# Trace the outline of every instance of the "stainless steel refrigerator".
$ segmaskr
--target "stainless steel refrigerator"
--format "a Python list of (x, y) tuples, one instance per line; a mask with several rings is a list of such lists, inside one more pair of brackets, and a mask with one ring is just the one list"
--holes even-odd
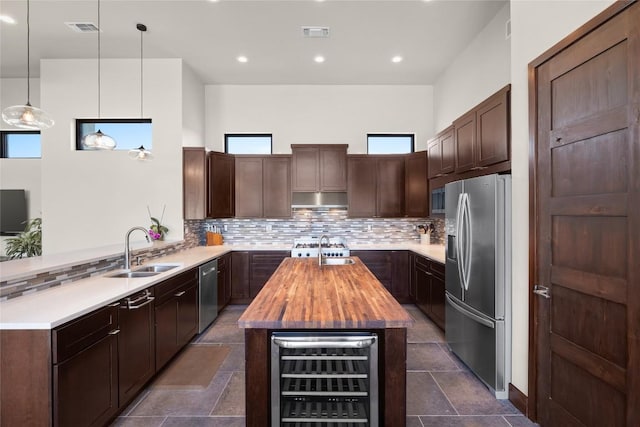
[(495, 394), (498, 399), (508, 399), (508, 385), (511, 379), (511, 176), (494, 174), (450, 183), (445, 186), (446, 279), (446, 290), (445, 335), (448, 346)]

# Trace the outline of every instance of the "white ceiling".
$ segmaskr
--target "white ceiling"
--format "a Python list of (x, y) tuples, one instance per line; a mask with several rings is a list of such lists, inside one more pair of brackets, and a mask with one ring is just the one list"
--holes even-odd
[[(200, 77), (204, 84), (433, 84), (443, 70), (470, 42), (507, 2), (507, 0), (397, 0), (387, 1), (349, 0), (227, 1), (189, 0), (101, 0), (102, 58), (140, 58), (140, 35), (135, 23), (144, 23), (149, 28), (144, 37), (144, 58), (182, 58)], [(97, 33), (81, 34), (68, 29), (64, 22), (97, 22), (97, 0), (31, 0), (31, 75), (39, 76), (38, 58), (95, 58), (97, 54)], [(13, 16), (17, 24), (0, 23), (0, 77), (26, 77), (26, 0), (0, 0), (0, 14)], [(331, 33), (327, 39), (308, 39), (302, 37), (302, 26), (328, 26)], [(312, 58), (320, 53), (327, 58), (323, 64), (315, 63)], [(390, 61), (393, 55), (400, 55), (405, 59), (396, 65)], [(242, 64), (236, 60), (237, 55), (247, 55), (249, 62)]]

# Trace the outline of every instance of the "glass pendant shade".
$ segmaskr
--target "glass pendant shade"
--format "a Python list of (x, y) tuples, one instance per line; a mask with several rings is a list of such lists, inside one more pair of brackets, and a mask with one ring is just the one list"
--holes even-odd
[(11, 106), (5, 109), (2, 113), (3, 120), (8, 124), (22, 129), (37, 130), (46, 129), (54, 125), (54, 121), (42, 110), (27, 103), (28, 104)]
[(112, 150), (116, 147), (116, 143), (114, 139), (98, 130), (97, 132), (91, 133), (86, 135), (82, 140), (82, 145), (83, 149), (88, 150)]
[(143, 145), (136, 149), (129, 150), (128, 154), (130, 158), (142, 161), (149, 161), (153, 159), (153, 155), (150, 151), (145, 149)]

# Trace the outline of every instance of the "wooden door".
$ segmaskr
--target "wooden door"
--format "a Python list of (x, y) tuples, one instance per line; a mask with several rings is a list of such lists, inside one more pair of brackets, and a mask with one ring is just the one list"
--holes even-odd
[(266, 251), (264, 252), (254, 252), (250, 253), (249, 281), (250, 297), (253, 298), (257, 295), (285, 258), (290, 256), (290, 252), (278, 251)]
[(236, 217), (243, 218), (255, 218), (263, 216), (263, 161), (262, 157), (236, 157), (235, 162), (235, 186), (236, 190), (235, 203), (235, 211)]
[(263, 160), (263, 216), (266, 218), (291, 218), (291, 156), (266, 156)]
[(348, 203), (349, 201), (348, 213), (349, 217), (374, 217), (376, 214), (376, 163), (374, 159), (365, 155), (360, 156), (349, 156), (348, 161)]
[(478, 167), (486, 167), (498, 163), (509, 160), (510, 156), (509, 133), (510, 133), (509, 120), (509, 97), (510, 85), (495, 94), (478, 106), (476, 110), (476, 146), (475, 153), (476, 157), (475, 162)]
[(320, 180), (319, 187), (319, 191), (347, 191), (347, 145), (337, 147), (335, 146), (319, 147), (319, 176)]
[(207, 182), (206, 177), (206, 153), (204, 147), (183, 147), (183, 211), (184, 219), (204, 219), (206, 216), (206, 186)]
[[(537, 118), (535, 175), (537, 228), (535, 260), (537, 283), (549, 289), (550, 298), (535, 294), (537, 354), (537, 402), (538, 420), (543, 427), (590, 426), (640, 426), (640, 230), (640, 4), (635, 4), (585, 35), (533, 65), (532, 83)], [(611, 8), (622, 9), (620, 3)]]
[(455, 147), (455, 172), (458, 173), (468, 171), (475, 167), (475, 155), (474, 151), (476, 142), (476, 116), (475, 109), (454, 121)]
[(443, 176), (455, 172), (455, 143), (454, 130), (453, 126), (452, 126), (441, 132), (441, 136), (439, 140), (441, 149), (441, 163), (440, 172)]
[(318, 161), (319, 151), (316, 146), (308, 147), (292, 145), (292, 191), (309, 192), (314, 192), (319, 190), (319, 176)]
[(207, 201), (207, 217), (212, 218), (224, 218), (233, 217), (235, 213), (235, 208), (234, 197), (235, 193), (234, 166), (235, 164), (233, 155), (215, 152), (210, 152), (208, 155), (208, 168), (207, 172), (208, 176)]
[(421, 151), (407, 155), (405, 162), (405, 215), (409, 217), (429, 217), (429, 199), (428, 182), (427, 159), (427, 152)]
[(232, 302), (241, 304), (250, 302), (249, 277), (249, 269), (250, 259), (249, 252), (245, 251), (241, 252), (235, 251), (231, 253), (231, 298)]
[(155, 341), (156, 345), (155, 354), (155, 362), (157, 371), (160, 371), (169, 360), (175, 355), (178, 350), (177, 343), (177, 305), (174, 297), (170, 297), (164, 301), (155, 305)]
[(442, 158), (442, 147), (440, 141), (440, 139), (437, 135), (433, 140), (429, 141), (427, 145), (428, 161), (428, 178), (433, 178), (441, 176)]
[(377, 179), (376, 189), (377, 201), (377, 216), (386, 218), (393, 217), (400, 217), (404, 215), (404, 193), (405, 189), (404, 178), (405, 173), (404, 168), (404, 156), (382, 156), (377, 159), (376, 177)]
[(177, 314), (177, 342), (178, 350), (187, 345), (196, 334), (199, 326), (198, 322), (199, 318), (198, 307), (198, 282), (194, 281), (184, 287), (176, 294)]

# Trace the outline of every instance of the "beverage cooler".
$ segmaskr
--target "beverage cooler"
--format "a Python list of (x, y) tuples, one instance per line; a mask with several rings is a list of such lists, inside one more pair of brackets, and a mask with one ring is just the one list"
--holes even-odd
[(271, 408), (272, 426), (289, 427), (327, 427), (332, 426), (379, 427), (378, 380), (378, 336), (374, 333), (344, 332), (316, 332), (312, 333), (274, 332), (271, 337)]

